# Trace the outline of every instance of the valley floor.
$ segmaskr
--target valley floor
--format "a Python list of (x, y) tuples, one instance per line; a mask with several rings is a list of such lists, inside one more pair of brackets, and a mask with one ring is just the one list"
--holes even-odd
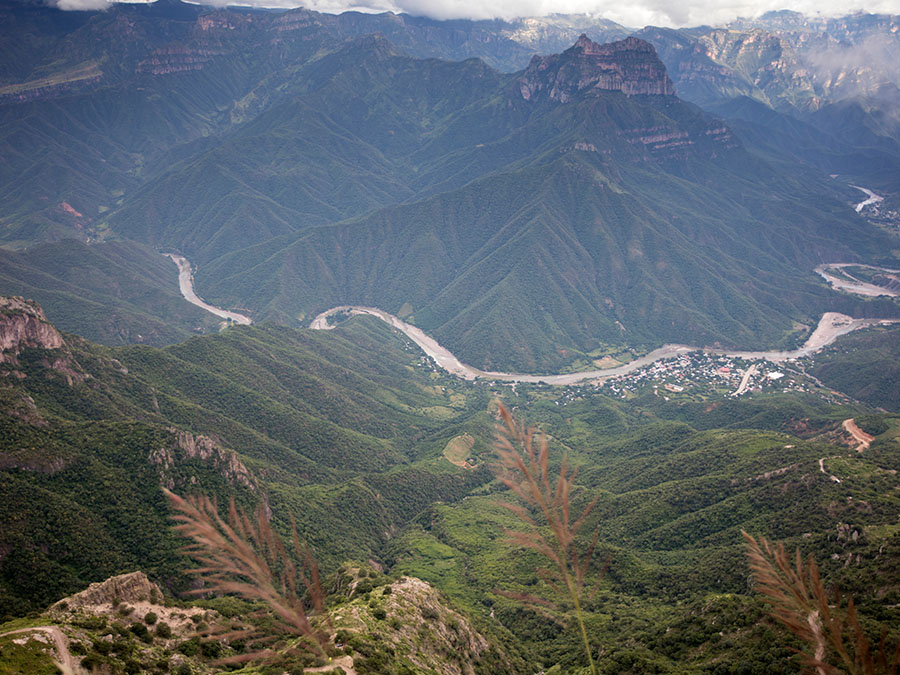
[[(566, 386), (588, 382), (600, 383), (612, 378), (623, 376), (659, 361), (690, 352), (700, 351), (704, 353), (748, 360), (764, 360), (779, 363), (809, 356), (829, 345), (838, 337), (863, 328), (900, 322), (893, 319), (856, 319), (843, 314), (831, 312), (823, 314), (816, 328), (803, 346), (793, 351), (734, 351), (669, 344), (620, 366), (563, 374), (537, 375), (480, 370), (462, 362), (448, 350), (420, 329), (381, 309), (370, 307), (343, 305), (324, 311), (314, 318), (309, 327), (314, 330), (326, 330), (332, 327), (328, 319), (340, 315), (369, 315), (377, 317), (403, 333), (415, 343), (446, 372), (467, 380), (486, 379), (519, 383), (541, 383)], [(167, 254), (178, 266), (180, 291), (186, 300), (221, 317), (246, 325), (252, 322), (248, 316), (212, 306), (201, 300), (194, 290), (191, 264), (184, 257), (173, 254)], [(828, 270), (855, 266), (899, 274), (896, 270), (849, 263), (834, 263), (817, 267), (815, 271), (828, 281), (837, 289), (868, 296), (885, 294), (895, 296), (900, 294), (868, 283), (842, 280), (829, 273)], [(747, 388), (744, 381), (735, 394), (740, 394)]]

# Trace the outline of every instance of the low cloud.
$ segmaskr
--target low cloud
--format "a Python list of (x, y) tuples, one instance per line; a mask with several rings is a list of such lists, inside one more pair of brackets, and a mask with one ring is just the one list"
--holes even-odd
[(59, 9), (66, 11), (89, 11), (104, 10), (109, 8), (112, 4), (107, 0), (58, 0), (54, 5)]
[[(771, 10), (790, 9), (814, 16), (842, 16), (858, 8), (848, 6), (845, 0), (638, 0), (627, 2), (616, 0), (526, 0), (519, 2), (512, 0), (487, 0), (475, 2), (471, 0), (393, 0), (397, 10), (412, 14), (441, 19), (462, 18), (484, 19), (489, 18), (507, 19), (530, 16), (542, 16), (555, 13), (572, 14), (589, 14), (613, 20), (631, 27), (654, 25), (674, 27), (723, 24), (738, 17), (754, 17)], [(898, 11), (896, 0), (869, 0), (864, 10), (875, 13), (894, 13)]]
[[(317, 11), (335, 13), (350, 10), (373, 12), (389, 11), (400, 12), (442, 20), (451, 19), (508, 19), (556, 14), (587, 14), (612, 20), (627, 26), (637, 28), (649, 25), (674, 27), (723, 24), (738, 17), (754, 17), (771, 10), (790, 9), (814, 16), (841, 16), (861, 8), (848, 7), (846, 0), (633, 0), (629, 2), (618, 0), (203, 0), (199, 3), (220, 6), (230, 4), (249, 6), (289, 8), (302, 6)], [(109, 0), (57, 0), (56, 6), (65, 10), (94, 10), (109, 7)], [(864, 10), (875, 13), (897, 13), (897, 0), (868, 0)]]

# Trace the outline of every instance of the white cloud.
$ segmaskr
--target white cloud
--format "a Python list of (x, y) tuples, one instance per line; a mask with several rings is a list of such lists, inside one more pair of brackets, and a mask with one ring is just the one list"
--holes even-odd
[[(842, 16), (862, 8), (869, 12), (895, 14), (900, 12), (900, 0), (866, 0), (865, 8), (848, 6), (847, 0), (630, 0), (626, 2), (619, 0), (190, 0), (199, 4), (251, 6), (289, 8), (302, 6), (316, 11), (334, 13), (350, 10), (372, 12), (393, 11), (444, 20), (465, 18), (476, 19), (534, 17), (557, 13), (568, 14), (587, 14), (612, 20), (629, 27), (638, 28), (650, 25), (674, 27), (723, 24), (740, 16), (754, 17), (771, 10), (792, 9), (813, 16)], [(108, 7), (112, 0), (57, 0), (56, 4), (60, 9), (73, 10), (102, 9)]]
[[(616, 0), (483, 0), (393, 0), (397, 10), (440, 19), (455, 18), (508, 18), (545, 15), (555, 13), (585, 13), (610, 19), (631, 27), (654, 25), (677, 27), (724, 23), (740, 16), (753, 17), (770, 10), (791, 9), (811, 15), (832, 16), (845, 15), (858, 8), (850, 7), (845, 0), (636, 0), (628, 2)], [(868, 0), (864, 10), (876, 13), (900, 13), (899, 0)]]
[(111, 2), (107, 0), (59, 0), (54, 5), (60, 10), (68, 11), (102, 10), (107, 9), (111, 6)]

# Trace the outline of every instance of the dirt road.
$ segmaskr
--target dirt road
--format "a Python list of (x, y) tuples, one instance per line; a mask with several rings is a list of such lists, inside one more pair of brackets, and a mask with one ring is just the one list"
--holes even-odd
[[(76, 671), (76, 667), (73, 659), (68, 647), (68, 639), (57, 626), (43, 626), (15, 630), (4, 633), (0, 636), (4, 636), (35, 632), (40, 632), (46, 634), (53, 640), (56, 656), (55, 663), (64, 675), (75, 675)], [(81, 672), (80, 667), (77, 672)]]
[(860, 453), (869, 448), (870, 444), (874, 439), (875, 437), (863, 431), (855, 422), (854, 418), (849, 418), (842, 423), (842, 427), (849, 433), (851, 434), (858, 444), (856, 450)]

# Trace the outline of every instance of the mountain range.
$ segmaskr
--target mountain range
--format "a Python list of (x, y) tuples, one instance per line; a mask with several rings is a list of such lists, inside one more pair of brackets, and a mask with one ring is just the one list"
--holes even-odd
[[(106, 672), (222, 672), (221, 656), (250, 660), (247, 635), (218, 636), (210, 627), (259, 628), (276, 639), (279, 673), (341, 665), (360, 673), (584, 673), (590, 667), (577, 624), (603, 673), (736, 674), (797, 672), (796, 641), (772, 620), (751, 579), (742, 532), (779, 540), (818, 561), (824, 582), (853, 598), (865, 634), (900, 640), (900, 494), (896, 471), (900, 455), (899, 329), (874, 323), (812, 354), (776, 363), (728, 348), (794, 348), (805, 341), (825, 311), (860, 317), (900, 317), (900, 301), (833, 289), (897, 292), (900, 224), (900, 17), (859, 13), (832, 20), (779, 11), (717, 27), (632, 29), (589, 16), (444, 22), (405, 15), (214, 8), (172, 1), (66, 13), (34, 1), (0, 0), (0, 470), (0, 672), (57, 673), (43, 638), (61, 639), (74, 666)], [(272, 615), (233, 595), (200, 598), (166, 490), (257, 513), (307, 562), (314, 556), (321, 570), (329, 661), (274, 637)], [(593, 554), (583, 573), (596, 592), (573, 605), (549, 583), (528, 514), (498, 474), (494, 443), (499, 402), (546, 433), (550, 473), (578, 469), (563, 486), (573, 513), (593, 504), (573, 542)], [(306, 330), (318, 313), (343, 304), (373, 306), (403, 318), (476, 367), (542, 374), (610, 367), (670, 342), (723, 348), (700, 353), (681, 348), (615, 378), (563, 387), (460, 379), (443, 370), (409, 338), (372, 316), (337, 315), (332, 330)], [(205, 302), (252, 317), (250, 326), (223, 320), (185, 299), (188, 281)], [(244, 665), (245, 672), (275, 672), (271, 665)], [(167, 254), (192, 264), (183, 276)]]
[[(812, 272), (820, 262), (893, 262), (891, 237), (853, 212), (853, 179), (880, 190), (900, 174), (900, 152), (890, 115), (891, 67), (810, 71), (817, 48), (868, 49), (875, 39), (889, 57), (895, 47), (896, 16), (857, 15), (840, 21), (808, 20), (784, 12), (723, 29), (629, 30), (575, 16), (511, 22), (440, 22), (395, 15), (326, 15), (304, 10), (253, 13), (163, 2), (74, 15), (16, 2), (2, 6), (5, 30), (17, 58), (7, 60), (0, 91), (4, 168), (0, 178), (2, 240), (13, 250), (69, 238), (180, 252), (196, 266), (197, 292), (210, 303), (245, 310), (255, 319), (302, 327), (317, 313), (339, 304), (376, 305), (417, 324), (474, 366), (546, 372), (577, 365), (625, 344), (643, 350), (666, 342), (743, 347), (784, 346), (798, 342), (826, 309), (871, 316), (894, 315), (896, 304), (838, 296)], [(210, 326), (186, 307), (164, 315), (150, 302), (153, 271), (135, 253), (136, 282), (148, 290), (144, 299), (106, 298), (104, 303), (134, 317), (128, 329), (87, 331), (97, 339), (122, 343), (148, 335), (157, 342)], [(43, 255), (33, 271), (0, 290), (37, 297), (63, 327), (85, 333), (74, 303), (68, 311), (52, 297), (64, 291), (63, 258)], [(570, 40), (575, 44), (554, 55), (526, 57)], [(623, 38), (602, 46), (589, 37)]]

